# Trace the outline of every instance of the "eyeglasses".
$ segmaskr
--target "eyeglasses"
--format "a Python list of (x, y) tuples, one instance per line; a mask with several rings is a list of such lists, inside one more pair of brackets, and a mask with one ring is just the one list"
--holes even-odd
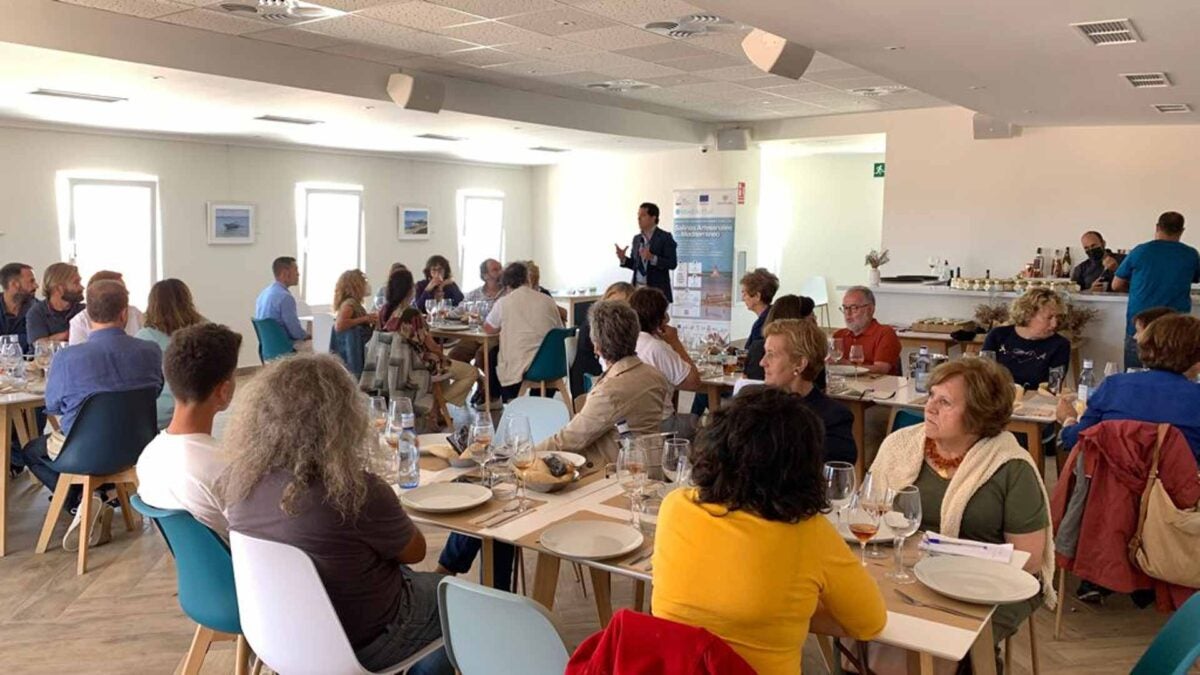
[(839, 309), (844, 313), (855, 312), (860, 310), (872, 306), (869, 304), (856, 304), (852, 305), (841, 305)]

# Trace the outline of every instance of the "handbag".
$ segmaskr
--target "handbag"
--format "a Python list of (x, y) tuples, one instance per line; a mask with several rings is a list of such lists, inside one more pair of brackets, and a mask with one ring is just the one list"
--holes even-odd
[(1169, 425), (1160, 423), (1147, 484), (1141, 498), (1137, 529), (1128, 546), (1131, 562), (1150, 577), (1170, 583), (1191, 588), (1200, 588), (1200, 565), (1196, 564), (1195, 555), (1200, 549), (1200, 509), (1196, 506), (1186, 509), (1178, 509), (1159, 479), (1158, 470), (1161, 450)]

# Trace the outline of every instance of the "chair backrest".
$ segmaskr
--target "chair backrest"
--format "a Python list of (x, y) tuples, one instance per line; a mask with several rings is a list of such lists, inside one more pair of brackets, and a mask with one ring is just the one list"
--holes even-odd
[(574, 326), (570, 328), (554, 328), (547, 333), (524, 376), (524, 380), (539, 382), (551, 381), (567, 377), (568, 371), (568, 363), (566, 357), (565, 340), (575, 335), (577, 330)]
[(919, 410), (897, 409), (896, 414), (891, 427), (888, 432), (890, 433), (906, 427), (913, 426), (924, 422), (924, 412)]
[(115, 392), (100, 392), (86, 398), (58, 457), (51, 463), (55, 471), (74, 474), (93, 475), (112, 474), (134, 466), (144, 448), (158, 434), (156, 400), (159, 393), (152, 388)]
[(1200, 658), (1200, 593), (1196, 593), (1180, 607), (1159, 632), (1133, 669), (1130, 675), (1184, 675)]
[(798, 294), (812, 298), (815, 307), (819, 307), (829, 304), (829, 299), (827, 282), (825, 276), (815, 276), (805, 279), (800, 288)]
[(146, 504), (137, 494), (130, 499), (134, 509), (153, 521), (164, 538), (175, 559), (179, 603), (185, 613), (198, 624), (217, 631), (240, 635), (241, 630), (232, 562), (229, 548), (214, 531), (198, 521), (188, 511), (160, 509)]
[(364, 675), (368, 673), (359, 663), (311, 559), (300, 549), (286, 544), (263, 540), (231, 530), (230, 537), (234, 575), (243, 634), (257, 655), (275, 671), (289, 675)]
[(537, 444), (552, 436), (569, 422), (570, 416), (567, 408), (563, 400), (531, 396), (523, 396), (511, 400), (505, 406), (497, 427), (494, 442), (504, 443), (507, 429), (507, 421), (512, 414), (523, 414), (529, 419), (532, 441)]
[(280, 323), (273, 319), (252, 319), (259, 345), (259, 352), (260, 360), (264, 363), (291, 353), (295, 351), (293, 343)]
[(541, 605), (523, 596), (485, 587), (452, 577), (446, 577), (438, 585), (438, 599), (445, 649), (451, 663), (462, 675), (560, 675), (566, 667), (569, 655), (549, 614)]

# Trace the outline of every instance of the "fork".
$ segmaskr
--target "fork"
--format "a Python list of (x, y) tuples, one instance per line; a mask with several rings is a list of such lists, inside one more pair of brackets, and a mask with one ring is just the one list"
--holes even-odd
[(978, 616), (950, 607), (925, 602), (910, 595), (898, 588), (893, 589), (900, 598), (909, 605), (942, 611), (953, 615), (976, 620), (982, 620)]

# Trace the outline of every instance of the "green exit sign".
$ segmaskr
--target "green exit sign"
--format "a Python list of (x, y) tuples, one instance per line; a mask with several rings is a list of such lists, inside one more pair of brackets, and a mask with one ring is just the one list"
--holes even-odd
[(885, 177), (885, 163), (874, 163), (873, 168), (873, 176), (876, 178), (880, 178)]

